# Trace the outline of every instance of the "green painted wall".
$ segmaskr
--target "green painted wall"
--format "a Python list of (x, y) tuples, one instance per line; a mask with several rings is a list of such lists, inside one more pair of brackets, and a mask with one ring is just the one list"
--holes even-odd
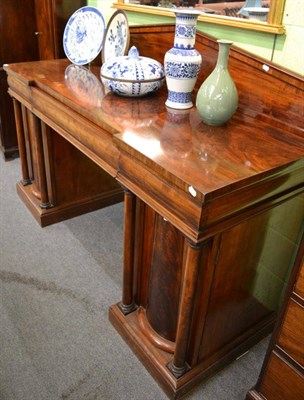
[(115, 9), (111, 8), (113, 1), (114, 0), (87, 0), (87, 4), (95, 7), (99, 9), (102, 13), (107, 23), (110, 18), (112, 14), (116, 11)]
[(286, 28), (286, 35), (278, 35), (275, 39), (273, 61), (299, 73), (304, 76), (304, 0), (286, 0), (283, 22)]

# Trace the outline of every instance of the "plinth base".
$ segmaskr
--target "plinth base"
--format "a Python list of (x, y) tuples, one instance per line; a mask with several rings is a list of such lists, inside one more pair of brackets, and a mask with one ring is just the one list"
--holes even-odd
[(17, 192), (20, 197), (41, 227), (43, 227), (69, 219), (83, 214), (89, 212), (123, 201), (123, 193), (121, 189), (115, 189), (91, 198), (87, 198), (76, 201), (63, 204), (59, 206), (54, 206), (49, 208), (43, 209), (40, 206), (41, 201), (33, 195), (31, 185), (24, 186), (20, 181), (17, 185)]
[(118, 304), (110, 306), (109, 317), (110, 321), (132, 350), (170, 399), (174, 400), (179, 399), (187, 393), (203, 380), (211, 375), (238, 357), (273, 330), (273, 319), (254, 333), (254, 334), (245, 340), (231, 351), (226, 354), (216, 362), (211, 365), (209, 359), (189, 369), (185, 374), (176, 379), (169, 369), (168, 366), (173, 359), (173, 354), (156, 347), (146, 336), (141, 327), (138, 310), (126, 315), (123, 314)]

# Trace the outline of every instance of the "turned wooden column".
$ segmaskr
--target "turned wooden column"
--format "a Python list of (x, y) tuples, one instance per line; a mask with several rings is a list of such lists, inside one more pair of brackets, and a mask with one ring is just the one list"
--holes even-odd
[(19, 152), (21, 164), (22, 177), (22, 181), (21, 181), (24, 186), (31, 184), (31, 181), (29, 173), (26, 150), (25, 138), (23, 126), (23, 121), (21, 108), (21, 104), (14, 98), (13, 97), (13, 102), (15, 118), (17, 136), (18, 142)]
[(171, 371), (176, 378), (182, 376), (189, 368), (186, 362), (187, 349), (188, 345), (191, 321), (193, 310), (193, 305), (198, 273), (198, 269), (202, 245), (200, 243), (199, 245), (189, 241), (186, 241), (186, 252), (184, 260), (182, 284), (180, 301), (178, 323), (177, 327), (176, 344), (173, 360), (168, 365), (169, 370)]
[(123, 267), (123, 279), (122, 300), (120, 304), (119, 303), (120, 308), (125, 315), (133, 311), (136, 307), (134, 299), (134, 246), (135, 228), (135, 224), (136, 196), (128, 190), (124, 188), (124, 244)]
[(40, 206), (43, 210), (52, 207), (48, 197), (47, 185), (45, 167), (43, 145), (42, 140), (41, 125), (41, 121), (31, 112), (29, 112), (28, 115), (29, 130), (31, 131), (31, 134), (35, 142), (35, 155), (34, 159), (36, 163), (36, 170), (37, 176), (34, 178), (38, 180), (38, 186), (40, 193), (40, 197), (41, 201)]

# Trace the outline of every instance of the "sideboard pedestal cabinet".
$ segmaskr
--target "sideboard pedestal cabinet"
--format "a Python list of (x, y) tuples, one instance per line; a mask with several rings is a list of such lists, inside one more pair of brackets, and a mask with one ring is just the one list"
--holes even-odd
[[(37, 221), (42, 227), (119, 202), (123, 200), (123, 192), (119, 184), (113, 177), (113, 168), (110, 164), (106, 171), (86, 156), (68, 141), (64, 139), (51, 128), (52, 124), (47, 124), (43, 122), (32, 112), (18, 101), (13, 99), (22, 170), (22, 179), (17, 185), (17, 192)], [(83, 126), (78, 120), (78, 128), (89, 130), (87, 122), (83, 120)], [(57, 126), (57, 131), (65, 128)], [(113, 164), (115, 161), (115, 157), (113, 152)], [(67, 124), (71, 121), (66, 118)]]
[[(45, 224), (62, 220), (61, 210), (76, 200), (80, 208), (86, 202), (84, 193), (93, 201), (107, 195), (115, 202), (124, 191), (124, 249), (122, 297), (110, 310), (109, 319), (170, 398), (175, 399), (181, 397), (199, 382), (242, 354), (272, 330), (297, 245), (304, 213), (303, 183), (304, 165), (303, 110), (298, 100), (303, 94), (303, 79), (268, 63), (266, 69), (264, 61), (232, 47), (230, 55), (230, 69), (239, 92), (240, 102), (238, 111), (224, 127), (205, 126), (194, 106), (191, 110), (173, 110), (165, 107), (167, 92), (165, 86), (154, 95), (143, 98), (124, 98), (106, 92), (99, 79), (99, 68), (84, 69), (70, 66), (67, 60), (14, 64), (7, 66), (9, 93), (14, 99), (22, 168), (22, 181), (18, 185), (18, 192), (37, 219), (43, 220), (35, 205), (40, 195), (39, 207), (53, 214)], [(131, 27), (131, 44), (136, 45), (143, 56), (149, 56), (162, 62), (167, 49), (172, 47), (175, 26)], [(203, 55), (203, 65), (194, 93), (213, 69), (217, 58), (217, 42), (213, 39), (198, 32), (196, 47)], [(90, 159), (89, 170), (85, 165), (84, 158)]]

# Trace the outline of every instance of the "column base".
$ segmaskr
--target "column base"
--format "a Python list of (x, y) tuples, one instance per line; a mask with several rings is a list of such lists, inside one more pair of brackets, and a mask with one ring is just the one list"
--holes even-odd
[(186, 363), (183, 367), (180, 368), (175, 366), (173, 363), (173, 361), (171, 361), (167, 366), (170, 371), (177, 379), (181, 377), (183, 375), (189, 370), (190, 370), (190, 366)]
[(135, 303), (133, 303), (129, 305), (124, 305), (123, 303), (119, 303), (119, 307), (124, 315), (126, 315), (136, 310), (137, 308), (137, 307)]

